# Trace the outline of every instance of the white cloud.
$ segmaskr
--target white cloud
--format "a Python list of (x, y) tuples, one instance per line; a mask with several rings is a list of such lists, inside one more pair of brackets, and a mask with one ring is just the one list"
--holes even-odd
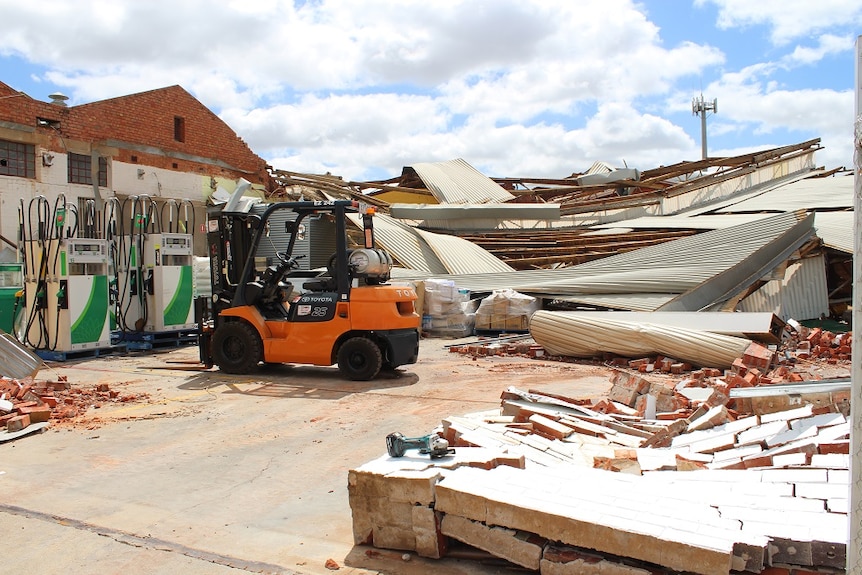
[[(595, 160), (646, 168), (700, 156), (699, 143), (685, 133), (697, 131), (663, 117), (683, 114), (690, 121), (691, 84), (727, 64), (723, 51), (691, 35), (689, 40), (668, 46), (659, 29), (632, 0), (496, 0), (492, 3), (475, 0), (318, 0), (303, 2), (276, 0), (209, 2), (205, 0), (92, 0), (88, 2), (0, 0), (6, 31), (0, 38), (0, 54), (16, 54), (49, 70), (42, 78), (70, 93), (72, 105), (179, 83), (222, 117), (259, 154), (275, 166), (297, 171), (330, 171), (355, 180), (369, 174), (397, 175), (404, 164), (461, 157), (493, 175), (561, 176), (586, 169)], [(714, 134), (750, 135), (820, 131), (825, 134), (841, 134), (844, 110), (850, 109), (845, 92), (823, 88), (792, 91), (776, 82), (777, 71), (810, 65), (846, 50), (850, 37), (843, 31), (824, 33), (813, 41), (807, 36), (836, 22), (838, 13), (858, 22), (862, 7), (825, 0), (814, 10), (805, 2), (714, 0), (695, 0), (717, 5), (720, 25), (727, 27), (769, 26), (776, 44), (799, 39), (794, 49), (776, 49), (772, 61), (726, 70), (707, 92), (723, 101)]]
[(779, 46), (797, 38), (838, 26), (857, 28), (862, 21), (862, 4), (854, 0), (695, 0), (696, 4), (703, 5), (710, 3), (718, 7), (718, 25), (722, 28), (744, 27), (754, 25), (768, 25), (771, 29), (771, 40)]
[(789, 65), (800, 64), (800, 65), (811, 64), (818, 62), (827, 56), (841, 53), (851, 51), (854, 45), (854, 38), (850, 35), (838, 36), (830, 34), (824, 34), (818, 38), (818, 44), (814, 47), (796, 46), (793, 52), (787, 56), (786, 61)]

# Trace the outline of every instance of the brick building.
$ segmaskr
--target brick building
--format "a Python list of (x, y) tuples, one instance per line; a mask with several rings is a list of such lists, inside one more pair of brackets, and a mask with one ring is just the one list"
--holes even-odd
[[(37, 100), (0, 82), (0, 233), (2, 244), (14, 248), (17, 236), (19, 207), (23, 201), (26, 208), (32, 198), (44, 195), (52, 204), (61, 193), (69, 204), (95, 200), (98, 206), (109, 197), (149, 196), (155, 199), (189, 199), (196, 207), (197, 236), (204, 220), (203, 207), (208, 197), (219, 187), (232, 192), (241, 177), (263, 193), (272, 187), (266, 162), (252, 151), (229, 126), (179, 85), (75, 106), (67, 106), (63, 95), (53, 94), (50, 102)], [(196, 252), (204, 253), (204, 241), (198, 241)]]

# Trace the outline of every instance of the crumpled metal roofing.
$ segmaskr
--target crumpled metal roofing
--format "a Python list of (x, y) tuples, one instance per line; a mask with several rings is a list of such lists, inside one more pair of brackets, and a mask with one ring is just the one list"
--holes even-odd
[(670, 302), (678, 294), (640, 294), (590, 294), (576, 295), (554, 296), (555, 300), (595, 307), (639, 312), (651, 312)]
[(390, 205), (390, 215), (395, 218), (413, 220), (485, 219), (538, 220), (560, 220), (560, 204), (547, 203), (543, 204), (495, 203), (471, 204), (410, 204), (399, 203)]
[(425, 184), (427, 188), (440, 203), (463, 204), (502, 203), (510, 200), (515, 197), (491, 179), (484, 175), (462, 159), (455, 159), (450, 161), (435, 163), (420, 163), (409, 166), (415, 171)]
[(742, 312), (648, 312), (622, 311), (567, 311), (565, 315), (570, 318), (582, 317), (596, 321), (606, 317), (611, 320), (643, 324), (656, 324), (749, 339), (768, 344), (776, 344), (781, 341), (786, 323), (773, 313), (769, 312), (746, 313)]
[[(400, 264), (414, 270), (436, 274), (446, 274), (450, 272), (426, 242), (420, 237), (415, 229), (383, 214), (379, 214), (374, 216), (374, 231), (376, 242), (392, 255)], [(362, 217), (358, 214), (346, 214), (352, 223), (363, 230)]]
[(556, 312), (540, 310), (533, 314), (530, 321), (530, 333), (537, 343), (543, 346), (549, 354), (578, 357), (591, 357), (605, 352), (627, 357), (639, 357), (656, 353), (686, 361), (699, 366), (722, 368), (730, 367), (735, 359), (740, 358), (751, 342), (747, 339), (698, 330), (652, 323), (642, 323), (609, 319), (605, 313), (591, 316), (587, 313)]
[(590, 226), (596, 231), (587, 233), (592, 235), (604, 230), (625, 229), (687, 229), (710, 230), (726, 228), (770, 217), (772, 213), (765, 214), (714, 214), (700, 215), (680, 214), (664, 216), (646, 216), (605, 224)]
[(419, 235), (435, 253), (449, 272), (455, 274), (474, 273), (480, 270), (486, 273), (499, 273), (512, 272), (513, 268), (486, 250), (470, 241), (451, 235), (439, 234), (417, 229)]
[(807, 178), (776, 187), (768, 191), (740, 201), (725, 202), (715, 213), (741, 212), (790, 211), (801, 209), (848, 209), (853, 207), (854, 191), (854, 178), (850, 176), (834, 176), (836, 177)]
[[(589, 295), (593, 298), (617, 294), (621, 297), (642, 297), (648, 293), (676, 299), (692, 290), (699, 302), (690, 302), (698, 307), (685, 309), (695, 311), (704, 307), (701, 302), (705, 299), (720, 301), (728, 296), (727, 279), (734, 279), (734, 289), (743, 289), (770, 270), (760, 270), (764, 266), (777, 266), (783, 261), (772, 261), (788, 250), (795, 249), (813, 233), (812, 218), (800, 211), (781, 214), (726, 229), (715, 230), (567, 268), (515, 271), (503, 274), (468, 274), (447, 277), (461, 287), (474, 292), (489, 293), (496, 289), (510, 288), (528, 294), (548, 297)], [(715, 290), (694, 290), (714, 279)], [(746, 277), (730, 276), (729, 270), (745, 272)], [(426, 273), (411, 277), (427, 277)], [(411, 276), (409, 271), (399, 276)]]
[(782, 319), (809, 320), (829, 315), (829, 292), (826, 274), (825, 256), (821, 254), (817, 256), (805, 258), (788, 266), (782, 279), (771, 279), (762, 287), (742, 300), (737, 307), (743, 311), (770, 311)]
[(838, 212), (817, 212), (815, 215), (815, 227), (818, 235), (823, 241), (825, 246), (850, 254), (854, 254), (854, 215), (853, 211), (840, 211)]
[[(377, 214), (374, 218), (374, 231), (376, 241), (403, 265), (417, 271), (432, 274), (456, 274), (470, 271), (474, 273), (490, 273), (511, 272), (512, 268), (497, 257), (475, 244), (459, 237), (433, 233), (413, 228), (384, 214)], [(349, 219), (358, 227), (362, 229), (362, 217), (358, 214), (348, 214)]]

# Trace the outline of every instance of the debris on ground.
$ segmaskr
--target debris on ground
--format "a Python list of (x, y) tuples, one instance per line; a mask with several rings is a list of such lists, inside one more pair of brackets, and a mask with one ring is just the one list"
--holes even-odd
[(106, 404), (135, 402), (148, 399), (148, 394), (144, 393), (127, 394), (111, 388), (108, 383), (101, 383), (89, 388), (72, 386), (65, 376), (59, 376), (54, 380), (35, 381), (4, 378), (0, 379), (0, 440), (5, 429), (6, 434), (21, 431), (33, 424), (53, 421), (57, 423), (70, 423), (90, 409), (97, 409)]
[[(606, 397), (580, 398), (510, 387), (502, 393), (500, 410), (446, 417), (435, 431), (455, 448), (455, 455), (433, 460), (420, 456), (392, 458), (385, 455), (349, 472), (348, 479), (355, 543), (441, 558), (453, 544), (467, 544), (541, 575), (592, 573), (667, 574), (683, 571), (702, 574), (803, 572), (842, 573), (845, 565), (849, 506), (849, 382), (836, 376), (848, 373), (852, 333), (837, 335), (821, 329), (800, 328), (775, 347), (751, 342), (727, 369), (715, 369), (661, 356), (639, 358), (601, 357), (610, 370), (612, 387)], [(481, 357), (509, 354), (550, 359), (530, 338), (511, 340), (501, 338), (451, 346), (450, 351)], [(811, 389), (799, 393), (800, 383)]]

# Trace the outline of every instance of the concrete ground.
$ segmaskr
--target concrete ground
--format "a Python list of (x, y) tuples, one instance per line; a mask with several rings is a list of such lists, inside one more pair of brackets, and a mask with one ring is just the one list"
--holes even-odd
[(52, 574), (89, 573), (133, 575), (145, 574), (328, 573), (412, 575), (431, 572), (447, 575), (510, 573), (520, 570), (499, 562), (468, 559), (469, 551), (437, 562), (398, 552), (354, 545), (347, 491), (347, 471), (385, 453), (384, 436), (396, 430), (409, 437), (427, 434), (447, 416), (500, 408), (500, 393), (510, 385), (581, 397), (600, 397), (610, 389), (607, 373), (602, 367), (509, 357), (473, 358), (447, 352), (451, 340), (427, 339), (422, 341), (419, 362), (365, 383), (342, 380), (335, 367), (268, 366), (253, 376), (235, 376), (196, 369), (197, 348), (191, 347), (54, 364), (36, 379), (66, 377), (72, 387), (88, 388), (105, 383), (122, 394), (137, 394), (144, 399), (93, 406), (72, 422), (54, 422), (43, 432), (0, 444), (0, 563), (4, 572)]

